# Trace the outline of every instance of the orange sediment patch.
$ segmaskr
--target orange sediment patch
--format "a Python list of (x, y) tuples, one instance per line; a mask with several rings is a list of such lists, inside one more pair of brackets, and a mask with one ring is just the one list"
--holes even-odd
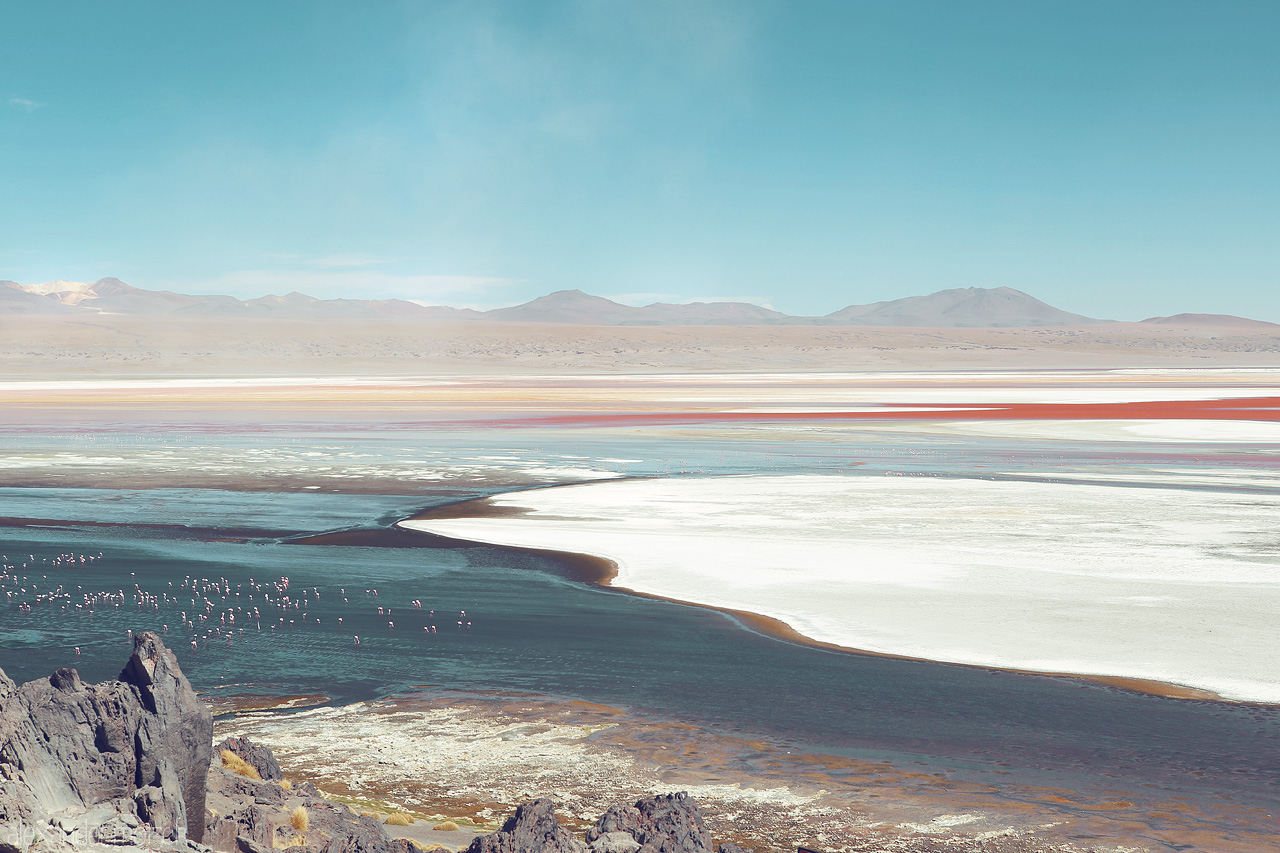
[(249, 694), (220, 695), (206, 692), (201, 694), (201, 698), (210, 706), (215, 717), (239, 713), (244, 713), (302, 709), (322, 705), (332, 700), (330, 696), (319, 694), (276, 696)]

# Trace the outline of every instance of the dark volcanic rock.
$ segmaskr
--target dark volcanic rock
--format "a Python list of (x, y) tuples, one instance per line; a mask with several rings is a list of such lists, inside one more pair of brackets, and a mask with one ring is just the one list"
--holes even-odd
[[(332, 853), (416, 853), (416, 848), (406, 839), (391, 839), (376, 818), (356, 816), (346, 805), (322, 800), (309, 800), (306, 805), (309, 816), (309, 827), (305, 834), (308, 840), (307, 849)], [(312, 841), (321, 836), (328, 837), (322, 841)]]
[(240, 842), (247, 841), (267, 848), (271, 848), (274, 827), (265, 810), (258, 805), (250, 805), (223, 816), (208, 821), (203, 842), (216, 850), (225, 851), (235, 851), (241, 846)]
[(630, 836), (638, 846), (631, 849), (639, 853), (710, 853), (714, 850), (711, 835), (705, 827), (696, 801), (685, 792), (674, 794), (653, 796), (637, 801), (634, 806), (618, 805), (611, 807), (587, 833), (586, 839), (594, 851), (601, 853), (624, 853), (619, 835)]
[(227, 796), (253, 802), (283, 805), (287, 797), (287, 792), (277, 783), (250, 779), (227, 771), (223, 776), (223, 780), (219, 783), (219, 787)]
[[(211, 757), (212, 717), (209, 707), (198, 699), (179, 667), (176, 657), (153, 632), (141, 632), (135, 636), (133, 653), (120, 676), (121, 681), (135, 686), (150, 714), (143, 717), (134, 738), (137, 745), (137, 781), (139, 786), (163, 787), (176, 780), (187, 815), (192, 816), (187, 833), (192, 840), (200, 841), (202, 837), (206, 779)], [(177, 807), (167, 795), (157, 807), (172, 810)], [(157, 826), (161, 825), (143, 815), (140, 808), (140, 816)], [(175, 827), (179, 816), (174, 813)]]
[(256, 744), (244, 737), (229, 737), (216, 747), (215, 753), (220, 755), (223, 750), (229, 750), (259, 771), (262, 780), (267, 781), (279, 780), (283, 778), (283, 774), (273, 754), (269, 748)]
[(570, 832), (559, 825), (554, 814), (554, 802), (545, 798), (522, 804), (499, 831), (476, 838), (467, 849), (467, 853), (587, 853), (587, 847)]
[[(60, 669), (47, 679), (36, 680), (18, 687), (0, 672), (0, 823), (34, 824), (60, 814), (69, 821), (101, 804), (108, 808), (93, 827), (85, 826), (86, 835), (118, 816), (125, 827), (141, 818), (163, 837), (201, 839), (204, 828), (204, 781), (208, 770), (213, 722), (208, 708), (197, 699), (174, 656), (154, 633), (144, 632), (136, 635), (133, 654), (120, 679), (86, 686), (74, 669)], [(114, 823), (101, 834), (117, 837), (123, 831)]]
[(295, 795), (299, 796), (315, 798), (321, 798), (321, 793), (311, 782), (295, 783), (292, 790)]
[[(345, 804), (324, 800), (312, 784), (300, 783), (287, 790), (276, 780), (257, 781), (240, 776), (215, 763), (208, 771), (207, 789), (210, 805), (225, 813), (208, 818), (204, 841), (221, 853), (251, 853), (287, 846), (301, 853), (417, 853), (409, 841), (391, 838), (375, 818), (358, 816)], [(269, 748), (244, 741), (239, 744), (263, 762), (262, 766), (279, 767)], [(291, 824), (291, 811), (300, 806), (305, 808), (308, 818), (306, 830), (295, 830)], [(245, 753), (232, 749), (244, 758)]]

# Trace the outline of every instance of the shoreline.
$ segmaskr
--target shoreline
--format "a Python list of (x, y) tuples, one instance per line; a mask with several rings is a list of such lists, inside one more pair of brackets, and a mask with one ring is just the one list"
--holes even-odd
[[(246, 529), (197, 528), (175, 525), (9, 517), (0, 517), (0, 528), (34, 529), (118, 528), (142, 530), (158, 534), (163, 538), (242, 543), (261, 538), (279, 538), (280, 545), (347, 546), (436, 549), (460, 547), (487, 547), (543, 557), (562, 569), (561, 576), (584, 585), (620, 592), (627, 595), (707, 610), (727, 616), (756, 633), (786, 642), (837, 653), (896, 660), (923, 662), (983, 671), (1076, 680), (1135, 693), (1182, 700), (1207, 701), (1240, 706), (1275, 707), (1274, 703), (1226, 698), (1210, 690), (1151, 679), (1122, 676), (993, 666), (872, 650), (815, 639), (800, 632), (783, 619), (756, 612), (645, 592), (615, 584), (620, 569), (616, 562), (604, 556), (567, 550), (505, 545), (457, 537), (403, 526), (403, 522), (442, 519), (519, 517), (530, 511), (520, 507), (497, 507), (489, 504), (489, 496), (464, 500), (433, 507), (381, 529), (361, 529), (320, 532)], [(492, 496), (501, 497), (524, 491), (538, 491), (579, 484), (540, 486)]]
[[(850, 756), (757, 733), (718, 730), (627, 707), (523, 690), (472, 690), (423, 686), (367, 702), (294, 711), (252, 710), (218, 719), (216, 732), (246, 736), (271, 747), (285, 770), (341, 799), (384, 810), (461, 815), (466, 822), (492, 825), (534, 789), (555, 797), (563, 821), (581, 830), (602, 807), (650, 792), (687, 790), (697, 798), (716, 834), (760, 850), (818, 844), (832, 850), (890, 849), (922, 853), (945, 839), (949, 849), (988, 853), (1013, 853), (1030, 849), (1076, 853), (1082, 836), (1105, 844), (1100, 850), (1152, 851), (1186, 843), (1217, 853), (1253, 853), (1270, 833), (1269, 821), (1259, 812), (1232, 803), (1188, 802), (1174, 791), (1099, 779), (1088, 781), (1055, 768), (1014, 781), (995, 773), (975, 776), (922, 765), (908, 754)], [(537, 749), (513, 756), (509, 748), (512, 731), (530, 739)], [(384, 759), (394, 745), (396, 759)]]
[(485, 498), (466, 500), (438, 507), (397, 522), (395, 527), (421, 536), (478, 546), (492, 547), (546, 557), (563, 566), (567, 577), (584, 584), (609, 589), (633, 596), (704, 609), (724, 614), (740, 622), (750, 630), (779, 640), (839, 653), (898, 660), (922, 662), (993, 672), (1076, 680), (1141, 694), (1181, 700), (1217, 702), (1234, 705), (1273, 707), (1271, 703), (1229, 699), (1209, 690), (1145, 678), (989, 666), (869, 650), (818, 640), (804, 635), (782, 619), (754, 612), (649, 593), (613, 584), (620, 570), (616, 562), (603, 556), (571, 551), (505, 545), (449, 536), (431, 531), (404, 526), (404, 522), (427, 521), (435, 519), (517, 517), (531, 512), (519, 507), (495, 507)]

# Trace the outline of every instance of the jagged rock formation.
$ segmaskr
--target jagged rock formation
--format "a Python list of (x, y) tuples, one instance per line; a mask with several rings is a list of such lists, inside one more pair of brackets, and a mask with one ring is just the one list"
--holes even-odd
[(587, 845), (574, 837), (572, 833), (559, 825), (554, 813), (554, 804), (552, 800), (544, 798), (521, 804), (499, 831), (476, 838), (467, 849), (467, 853), (587, 853)]
[(587, 833), (585, 844), (559, 825), (554, 814), (554, 802), (549, 799), (540, 799), (521, 805), (499, 831), (475, 839), (465, 853), (746, 853), (735, 844), (725, 843), (716, 848), (704, 823), (696, 801), (685, 792), (644, 798), (633, 805), (622, 804), (611, 807)]
[[(286, 846), (303, 853), (414, 853), (415, 849), (407, 840), (391, 838), (377, 819), (355, 815), (345, 804), (326, 800), (312, 784), (303, 782), (284, 787), (279, 766), (270, 749), (239, 737), (224, 740), (216, 750), (229, 749), (257, 769), (263, 780), (256, 780), (238, 775), (215, 761), (207, 777), (209, 812), (204, 840), (212, 849), (226, 853), (254, 853)], [(295, 809), (302, 809), (308, 817), (305, 830), (295, 826), (291, 816)]]
[[(229, 749), (257, 769), (263, 780), (248, 779), (212, 765), (212, 714), (195, 694), (173, 655), (154, 632), (135, 635), (133, 652), (118, 680), (86, 686), (75, 669), (59, 669), (50, 677), (18, 686), (0, 671), (0, 826), (11, 836), (22, 835), (20, 847), (0, 839), (0, 853), (16, 853), (38, 842), (50, 853), (131, 848), (164, 853), (217, 850), (229, 853), (253, 853), (293, 845), (302, 853), (411, 853), (410, 842), (390, 838), (376, 819), (354, 815), (345, 805), (324, 800), (315, 786), (305, 783), (284, 787), (280, 767), (270, 750), (242, 738), (228, 738), (217, 749)], [(308, 815), (306, 830), (295, 827), (290, 812), (302, 807)], [(217, 806), (221, 814), (208, 813), (205, 803)]]
[[(232, 794), (230, 799), (241, 804), (227, 813), (210, 817), (205, 837), (206, 844), (223, 853), (248, 853), (257, 849), (266, 850), (287, 846), (303, 853), (413, 853), (417, 850), (408, 840), (390, 838), (376, 818), (358, 816), (345, 804), (324, 800), (313, 787), (286, 793), (277, 782), (260, 782), (247, 796)], [(308, 821), (305, 829), (297, 829), (290, 821), (292, 810), (300, 807), (306, 811)], [(216, 787), (220, 781), (212, 778), (211, 785)]]
[(33, 681), (18, 687), (0, 671), (0, 825), (37, 826), (43, 824), (58, 827), (73, 847), (78, 839), (116, 843), (137, 835), (139, 828), (169, 840), (201, 840), (204, 828), (205, 782), (211, 754), (212, 720), (208, 707), (199, 701), (173, 655), (153, 632), (135, 635), (133, 653), (118, 680), (85, 686), (75, 669), (60, 669), (49, 678)]
[(610, 808), (587, 834), (587, 841), (594, 846), (606, 836), (626, 835), (633, 839), (637, 850), (643, 853), (688, 853), (692, 851), (709, 851), (713, 849), (711, 836), (705, 827), (696, 802), (685, 792), (675, 794), (661, 795), (644, 799), (632, 805), (616, 805)]
[(283, 774), (273, 754), (269, 748), (253, 743), (245, 737), (231, 737), (226, 739), (215, 748), (215, 753), (220, 755), (223, 750), (229, 750), (255, 768), (263, 781), (282, 780)]

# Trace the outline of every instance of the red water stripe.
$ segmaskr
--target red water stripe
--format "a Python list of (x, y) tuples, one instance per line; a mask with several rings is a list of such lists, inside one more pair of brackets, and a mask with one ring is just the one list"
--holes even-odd
[(536, 417), (485, 420), (473, 422), (476, 427), (589, 426), (629, 426), (734, 423), (778, 423), (816, 421), (968, 421), (995, 420), (1092, 420), (1133, 419), (1156, 420), (1205, 419), (1252, 421), (1280, 421), (1280, 396), (1218, 400), (1174, 401), (1150, 401), (1119, 403), (946, 404), (950, 411), (937, 411), (934, 404), (883, 404), (898, 409), (911, 409), (919, 406), (920, 411), (748, 412), (675, 411), (671, 412), (583, 413)]

